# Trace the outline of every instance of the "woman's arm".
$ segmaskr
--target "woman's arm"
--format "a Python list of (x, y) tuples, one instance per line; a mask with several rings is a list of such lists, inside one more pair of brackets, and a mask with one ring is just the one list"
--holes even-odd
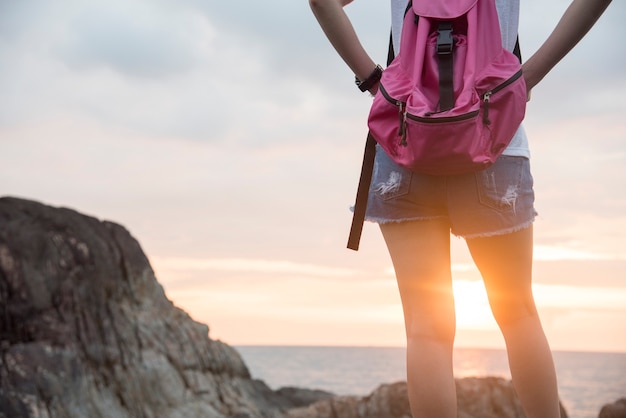
[[(310, 6), (321, 27), (329, 40), (340, 56), (360, 80), (366, 80), (376, 67), (375, 63), (366, 52), (361, 44), (351, 23), (343, 8), (346, 5), (352, 2), (352, 0), (309, 0)], [(377, 86), (369, 91), (376, 90)]]
[(538, 84), (555, 65), (584, 37), (608, 6), (611, 0), (573, 0), (552, 33), (538, 50), (523, 64), (523, 71), (528, 91)]

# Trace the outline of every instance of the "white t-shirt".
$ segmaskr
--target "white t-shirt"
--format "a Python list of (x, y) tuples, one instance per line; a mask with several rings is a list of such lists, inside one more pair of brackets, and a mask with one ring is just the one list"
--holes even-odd
[[(517, 39), (519, 22), (519, 0), (495, 0), (501, 31), (503, 45), (508, 51), (513, 51)], [(399, 51), (400, 35), (408, 0), (391, 0), (392, 40), (393, 38), (394, 51)], [(508, 147), (504, 150), (503, 155), (515, 156), (530, 157), (530, 152), (527, 137), (522, 125), (520, 126)]]

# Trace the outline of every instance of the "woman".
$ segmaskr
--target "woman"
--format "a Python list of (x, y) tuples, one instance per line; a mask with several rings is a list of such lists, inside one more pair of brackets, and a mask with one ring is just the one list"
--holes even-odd
[[(533, 221), (535, 216), (527, 139), (521, 126), (510, 145), (492, 167), (485, 171), (455, 176), (428, 176), (410, 172), (395, 165), (378, 146), (367, 212), (368, 219), (379, 223), (393, 263), (403, 307), (407, 340), (407, 380), (412, 417), (457, 418), (457, 413), (452, 354), (455, 331), (455, 316), (450, 261), (450, 232), (464, 237), (474, 261), (482, 275), (492, 311), (505, 340), (513, 384), (528, 418), (556, 418), (560, 416), (556, 376), (550, 349), (537, 313), (531, 287)], [(612, 0), (574, 0), (542, 47), (522, 66), (528, 93), (570, 50), (588, 31)], [(311, 8), (329, 40), (346, 63), (373, 95), (377, 90), (377, 82), (367, 82), (377, 66), (363, 48), (343, 8), (353, 0), (309, 0)], [(496, 0), (504, 47), (513, 51), (518, 28), (519, 0)], [(393, 41), (397, 53), (401, 22), (408, 0), (391, 0)]]

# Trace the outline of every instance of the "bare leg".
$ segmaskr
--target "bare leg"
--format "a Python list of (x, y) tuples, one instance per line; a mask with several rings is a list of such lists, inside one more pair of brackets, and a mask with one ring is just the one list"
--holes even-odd
[(407, 383), (412, 416), (416, 418), (457, 418), (455, 383), (453, 375), (452, 352), (456, 325), (450, 266), (450, 240), (449, 225), (444, 221), (417, 221), (410, 222), (383, 224), (381, 228), (394, 266), (403, 307), (407, 340)]
[(560, 418), (560, 412), (556, 375), (551, 352), (536, 309), (532, 292), (532, 227), (514, 233), (492, 237), (471, 239), (467, 240), (471, 254), (484, 279), (492, 311), (505, 339), (513, 383), (528, 418)]

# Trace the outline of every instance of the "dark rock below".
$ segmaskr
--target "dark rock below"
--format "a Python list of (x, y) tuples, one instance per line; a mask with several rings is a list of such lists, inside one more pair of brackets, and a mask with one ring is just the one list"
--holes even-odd
[[(382, 385), (367, 397), (342, 396), (318, 402), (308, 406), (289, 411), (287, 417), (294, 418), (411, 418), (407, 394), (407, 387), (405, 382)], [(501, 378), (492, 377), (472, 378), (456, 379), (457, 390), (458, 418), (521, 418), (525, 416), (510, 381)], [(561, 412), (562, 418), (568, 418), (562, 407)]]
[(167, 299), (138, 243), (122, 226), (83, 215), (69, 209), (48, 207), (38, 203), (14, 198), (0, 198), (0, 417), (126, 418), (227, 417), (276, 417), (281, 415), (282, 406), (291, 407), (294, 401), (271, 390), (261, 381), (251, 379), (249, 371), (237, 352), (227, 344), (209, 339), (207, 326), (194, 321)]
[(620, 399), (613, 403), (609, 404), (603, 406), (599, 414), (599, 418), (626, 418), (626, 397)]

